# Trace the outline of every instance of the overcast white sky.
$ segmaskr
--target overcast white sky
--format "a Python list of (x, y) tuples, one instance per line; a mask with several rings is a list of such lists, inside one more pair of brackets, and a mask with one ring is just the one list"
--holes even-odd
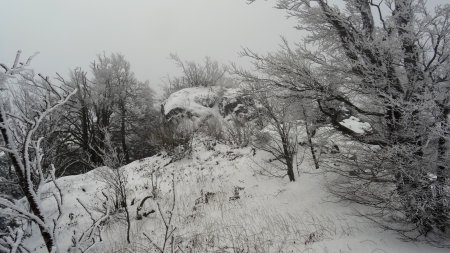
[(207, 55), (221, 62), (240, 61), (237, 54), (243, 46), (248, 47), (260, 52), (266, 52), (276, 49), (282, 34), (292, 41), (300, 38), (299, 32), (293, 29), (294, 20), (286, 20), (284, 12), (273, 8), (274, 2), (259, 1), (249, 6), (245, 0), (126, 0), (82, 0), (72, 1), (50, 0), (1, 0), (0, 21), (3, 27), (0, 42), (0, 62), (11, 63), (18, 48), (22, 49), (25, 57), (39, 50), (40, 54), (35, 60), (32, 65), (36, 70), (50, 76), (57, 72), (66, 76), (70, 69), (80, 66), (86, 69), (98, 53), (121, 52), (131, 62), (133, 71), (140, 80), (149, 80), (155, 89), (167, 74), (176, 71), (175, 65), (167, 58), (172, 51), (187, 60), (201, 60)]
[[(176, 53), (183, 59), (200, 61), (207, 55), (223, 63), (236, 62), (240, 64), (246, 63), (237, 57), (241, 47), (248, 47), (259, 52), (275, 51), (279, 43), (281, 34), (291, 41), (300, 41), (300, 32), (294, 29), (295, 20), (285, 18), (285, 12), (273, 8), (274, 0), (265, 1), (261, 0), (251, 5), (246, 4), (245, 0), (73, 0), (0, 0), (0, 20), (2, 34), (0, 40), (0, 62), (11, 63), (17, 50), (22, 49), (25, 57), (39, 50), (40, 54), (33, 62), (33, 67), (39, 72), (51, 76), (56, 72), (66, 76), (69, 70), (79, 66), (86, 70), (97, 54), (105, 51), (106, 53), (117, 52), (123, 53), (131, 63), (133, 71), (140, 80), (149, 80), (156, 91), (166, 75), (178, 71), (173, 63), (168, 58), (170, 52)], [(431, 5), (438, 3), (450, 3), (450, 0), (428, 0)], [(329, 0), (335, 3), (343, 0)]]

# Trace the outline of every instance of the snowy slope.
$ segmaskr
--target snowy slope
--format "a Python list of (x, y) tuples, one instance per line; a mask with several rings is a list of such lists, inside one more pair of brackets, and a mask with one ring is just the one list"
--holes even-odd
[[(162, 213), (167, 219), (172, 202), (172, 178), (174, 178), (176, 203), (172, 225), (176, 227), (174, 241), (185, 252), (412, 252), (447, 252), (447, 250), (421, 244), (402, 241), (396, 233), (382, 230), (376, 225), (356, 214), (365, 208), (354, 204), (340, 202), (327, 191), (327, 182), (332, 181), (331, 175), (315, 170), (307, 146), (301, 146), (297, 155), (297, 182), (289, 183), (287, 178), (269, 177), (264, 172), (267, 168), (277, 166), (268, 153), (250, 148), (235, 148), (220, 143), (199, 133), (194, 137), (191, 154), (183, 159), (175, 161), (168, 155), (161, 154), (134, 162), (121, 168), (127, 179), (127, 199), (132, 222), (131, 231), (131, 244), (126, 243), (126, 226), (124, 222), (125, 212), (112, 213), (102, 224), (102, 241), (91, 248), (90, 252), (154, 252), (154, 247), (144, 233), (157, 245), (163, 245), (164, 223), (156, 206), (160, 204)], [(102, 167), (82, 175), (65, 177), (57, 180), (64, 193), (63, 215), (59, 222), (57, 234), (59, 250), (64, 253), (73, 243), (71, 238), (79, 238), (93, 222), (82, 204), (90, 211), (95, 219), (100, 219), (106, 202), (103, 194), (112, 192), (102, 175), (109, 169)], [(181, 90), (172, 94), (163, 106), (167, 119), (186, 118), (196, 122), (211, 116), (223, 119), (232, 114), (246, 113), (245, 98), (240, 97), (237, 89), (228, 89), (217, 87), (196, 87)], [(342, 153), (357, 145), (328, 127), (323, 127), (317, 130), (315, 141), (319, 146), (328, 147), (338, 144)], [(356, 133), (363, 134), (371, 131), (371, 126), (354, 117), (350, 117), (340, 123)], [(57, 215), (56, 203), (51, 193), (56, 190), (51, 183), (43, 205), (47, 214), (53, 217)], [(33, 235), (25, 241), (33, 252), (42, 252), (44, 247), (35, 227)], [(151, 187), (157, 184), (157, 198), (146, 201), (141, 213), (151, 213), (146, 217), (137, 220), (137, 207), (142, 200), (153, 194)], [(306, 134), (303, 126), (296, 130), (298, 141), (305, 143)]]
[[(332, 182), (332, 176), (315, 169), (307, 146), (300, 146), (297, 156), (296, 182), (289, 183), (287, 178), (270, 177), (263, 174), (266, 169), (277, 165), (268, 153), (250, 148), (235, 148), (220, 143), (199, 133), (193, 138), (192, 153), (183, 159), (176, 161), (166, 154), (161, 154), (134, 162), (121, 168), (127, 179), (127, 199), (132, 222), (131, 231), (131, 244), (126, 244), (126, 226), (124, 222), (125, 212), (111, 213), (109, 217), (101, 223), (102, 241), (91, 248), (90, 252), (155, 252), (151, 240), (158, 245), (163, 245), (164, 223), (158, 211), (158, 203), (167, 220), (172, 202), (172, 178), (174, 178), (176, 203), (172, 225), (176, 228), (173, 241), (185, 252), (406, 252), (447, 252), (447, 250), (421, 244), (402, 241), (396, 233), (382, 230), (376, 225), (356, 214), (365, 208), (354, 204), (341, 202), (327, 192), (327, 182)], [(64, 177), (57, 180), (63, 190), (64, 200), (62, 217), (58, 223), (57, 238), (60, 251), (65, 252), (73, 243), (71, 238), (79, 238), (93, 222), (84, 207), (98, 220), (105, 210), (106, 199), (103, 193), (112, 193), (109, 185), (105, 182), (104, 173), (108, 168), (102, 167), (82, 175)], [(246, 100), (238, 94), (238, 90), (215, 87), (196, 87), (181, 90), (172, 94), (163, 106), (167, 119), (187, 118), (195, 122), (211, 116), (223, 119), (229, 115), (249, 112), (245, 107)], [(357, 144), (338, 134), (330, 126), (317, 129), (315, 141), (319, 146), (328, 147), (338, 144), (341, 152), (347, 152)], [(340, 123), (356, 133), (363, 134), (371, 131), (371, 126), (354, 117), (350, 117)], [(50, 184), (44, 197), (45, 212), (52, 217), (57, 216), (56, 202), (51, 193), (55, 191), (54, 185)], [(44, 248), (42, 240), (34, 227), (33, 235), (25, 242), (33, 252), (41, 252)], [(157, 185), (157, 198), (147, 200), (141, 212), (150, 214), (137, 220), (137, 207), (142, 200), (153, 194), (152, 185)], [(306, 143), (305, 127), (300, 127), (296, 130), (298, 141)]]
[[(125, 224), (119, 220), (124, 214), (116, 214), (104, 225), (103, 242), (94, 247), (92, 252), (110, 252), (121, 251), (127, 248), (129, 252), (151, 252), (151, 243), (143, 236), (144, 232), (158, 243), (162, 243), (163, 224), (157, 212), (139, 220), (135, 219), (137, 203), (150, 193), (152, 172), (160, 173), (159, 180), (162, 197), (156, 200), (152, 200), (145, 205), (145, 211), (156, 209), (156, 202), (161, 203), (163, 210), (169, 210), (171, 194), (171, 179), (173, 174), (175, 178), (176, 206), (174, 214), (174, 224), (177, 228), (176, 239), (187, 252), (195, 246), (194, 252), (236, 252), (237, 248), (250, 252), (432, 252), (449, 252), (445, 249), (434, 248), (426, 245), (403, 242), (393, 233), (381, 230), (368, 221), (354, 215), (358, 206), (338, 202), (326, 192), (327, 176), (314, 170), (307, 152), (301, 149), (298, 156), (305, 156), (299, 167), (298, 181), (290, 184), (286, 178), (274, 178), (260, 175), (261, 167), (266, 166), (267, 154), (257, 150), (256, 156), (250, 148), (234, 149), (222, 144), (210, 145), (212, 140), (202, 137), (194, 139), (192, 156), (179, 161), (171, 161), (171, 158), (162, 154), (131, 163), (122, 168), (128, 177), (128, 199), (134, 202), (130, 207), (133, 222), (132, 227), (132, 243), (128, 246), (125, 241)], [(59, 247), (63, 253), (71, 243), (71, 238), (75, 231), (79, 235), (92, 221), (76, 199), (92, 209), (98, 217), (103, 201), (101, 190), (105, 191), (106, 185), (99, 177), (99, 172), (106, 168), (99, 168), (86, 174), (66, 177), (58, 179), (59, 185), (63, 188), (65, 213), (58, 230)], [(33, 251), (39, 252), (43, 247), (37, 233), (26, 241)], [(44, 204), (47, 213), (57, 214), (53, 198), (47, 198)], [(198, 203), (202, 192), (211, 194), (208, 203)]]

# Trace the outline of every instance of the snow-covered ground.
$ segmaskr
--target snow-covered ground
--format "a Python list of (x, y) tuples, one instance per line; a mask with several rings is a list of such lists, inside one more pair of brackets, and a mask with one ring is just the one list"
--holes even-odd
[[(142, 234), (146, 233), (156, 244), (162, 245), (163, 231), (163, 222), (157, 211), (140, 220), (136, 220), (136, 207), (145, 196), (151, 195), (152, 175), (157, 175), (162, 197), (146, 202), (144, 211), (157, 210), (156, 203), (160, 203), (163, 211), (167, 215), (171, 202), (172, 175), (174, 175), (176, 201), (173, 224), (177, 228), (174, 233), (176, 241), (185, 252), (409, 252), (448, 252), (448, 249), (435, 248), (429, 245), (404, 242), (395, 233), (382, 230), (372, 223), (355, 215), (359, 207), (352, 204), (339, 202), (326, 191), (327, 175), (315, 170), (307, 153), (301, 149), (298, 154), (305, 157), (298, 168), (297, 182), (289, 183), (287, 178), (277, 178), (260, 175), (261, 167), (266, 166), (267, 154), (261, 151), (254, 152), (249, 148), (234, 148), (219, 143), (212, 145), (210, 139), (199, 137), (194, 139), (192, 155), (178, 161), (172, 161), (170, 157), (162, 154), (131, 163), (122, 168), (127, 176), (128, 197), (132, 222), (132, 243), (128, 245), (125, 238), (126, 227), (122, 220), (123, 213), (114, 214), (103, 225), (103, 241), (92, 248), (92, 252), (152, 252), (151, 242)], [(91, 223), (89, 216), (80, 203), (81, 202), (93, 212), (95, 217), (99, 217), (104, 198), (100, 192), (107, 191), (107, 186), (101, 179), (101, 171), (107, 168), (99, 168), (86, 174), (59, 178), (58, 182), (64, 193), (64, 215), (59, 224), (57, 236), (60, 250), (64, 253), (71, 244), (73, 235), (79, 236)], [(35, 228), (33, 236), (26, 241), (33, 252), (40, 252), (44, 247)], [(46, 212), (56, 215), (57, 211), (54, 199), (49, 197), (45, 201)], [(203, 196), (208, 195), (207, 204), (202, 196), (203, 191)]]
[[(393, 252), (417, 253), (422, 252), (449, 252), (443, 249), (420, 243), (406, 242), (393, 232), (383, 230), (370, 221), (357, 215), (364, 207), (340, 201), (327, 191), (327, 184), (333, 180), (333, 176), (315, 168), (307, 146), (300, 146), (297, 156), (296, 181), (291, 183), (287, 178), (270, 177), (263, 171), (275, 165), (268, 153), (250, 148), (238, 148), (223, 144), (200, 133), (195, 136), (192, 143), (192, 151), (179, 161), (163, 153), (129, 164), (121, 168), (127, 180), (127, 203), (131, 218), (131, 243), (127, 244), (125, 216), (123, 211), (111, 212), (108, 218), (98, 223), (102, 232), (100, 241), (90, 248), (90, 252), (156, 252), (153, 243), (162, 248), (165, 229), (173, 202), (175, 195), (175, 206), (170, 226), (174, 229), (174, 245), (179, 247), (179, 252)], [(66, 252), (76, 240), (81, 249), (88, 247), (93, 241), (80, 240), (92, 231), (85, 231), (103, 216), (107, 206), (111, 207), (112, 189), (105, 181), (106, 166), (81, 175), (64, 177), (57, 180), (63, 194), (63, 216), (59, 219), (56, 236), (60, 252)], [(226, 89), (214, 87), (187, 88), (174, 93), (163, 105), (167, 117), (189, 112), (188, 117), (194, 121), (210, 116), (223, 117), (243, 107), (235, 89)], [(315, 141), (318, 145), (328, 147), (338, 144), (342, 153), (357, 145), (328, 127), (323, 127), (317, 130)], [(54, 185), (49, 183), (43, 204), (47, 216), (56, 217), (58, 212), (55, 199), (51, 193), (56, 191)], [(353, 117), (340, 122), (357, 133), (363, 134), (371, 129), (370, 125)], [(37, 228), (33, 228), (33, 235), (26, 240), (26, 245), (34, 252), (46, 252)], [(149, 213), (139, 218), (136, 211), (141, 201), (156, 193), (157, 197), (148, 199), (139, 214)], [(299, 142), (306, 142), (305, 128), (299, 127), (296, 132)], [(176, 187), (173, 195), (173, 182)], [(97, 240), (100, 236), (91, 236)]]

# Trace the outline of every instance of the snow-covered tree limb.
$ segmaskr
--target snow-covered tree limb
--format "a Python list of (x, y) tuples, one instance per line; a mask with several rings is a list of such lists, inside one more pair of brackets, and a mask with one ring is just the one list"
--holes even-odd
[[(0, 98), (0, 129), (5, 146), (1, 149), (6, 152), (9, 157), (18, 179), (18, 183), (21, 188), (30, 207), (30, 213), (17, 204), (0, 197), (0, 205), (13, 211), (17, 216), (31, 220), (38, 226), (48, 251), (53, 252), (57, 251), (56, 238), (56, 222), (62, 214), (62, 194), (53, 173), (50, 177), (59, 191), (59, 195), (56, 200), (61, 215), (56, 219), (44, 216), (41, 195), (41, 188), (47, 182), (45, 173), (42, 167), (42, 152), (41, 148), (42, 136), (36, 136), (39, 130), (52, 113), (67, 102), (75, 94), (77, 90), (61, 95), (51, 83), (45, 78), (47, 88), (37, 84), (30, 71), (26, 69), (35, 55), (31, 56), (24, 64), (20, 62), (21, 51), (18, 51), (13, 66), (0, 74), (1, 86), (9, 89), (3, 89)], [(15, 89), (9, 86), (14, 82), (19, 85), (21, 89)], [(37, 101), (31, 105), (28, 100), (32, 95)], [(23, 96), (18, 93), (22, 92)]]

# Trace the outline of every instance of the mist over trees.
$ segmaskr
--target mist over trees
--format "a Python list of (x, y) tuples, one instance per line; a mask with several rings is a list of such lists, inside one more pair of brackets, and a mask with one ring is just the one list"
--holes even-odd
[(151, 137), (147, 129), (151, 129), (155, 123), (157, 116), (154, 106), (154, 93), (147, 82), (138, 81), (134, 76), (129, 63), (122, 54), (112, 54), (110, 56), (100, 55), (91, 63), (91, 70), (92, 78), (87, 77), (89, 73), (78, 68), (74, 69), (67, 80), (60, 78), (63, 85), (78, 90), (76, 94), (63, 109), (66, 113), (62, 114), (60, 137), (55, 140), (55, 144), (60, 148), (58, 154), (63, 156), (54, 158), (64, 170), (71, 171), (71, 167), (90, 169), (103, 164), (101, 153), (104, 148), (105, 139), (104, 135), (105, 131), (111, 134), (112, 141), (118, 148), (118, 152), (123, 158), (123, 163), (149, 156), (155, 152)]

